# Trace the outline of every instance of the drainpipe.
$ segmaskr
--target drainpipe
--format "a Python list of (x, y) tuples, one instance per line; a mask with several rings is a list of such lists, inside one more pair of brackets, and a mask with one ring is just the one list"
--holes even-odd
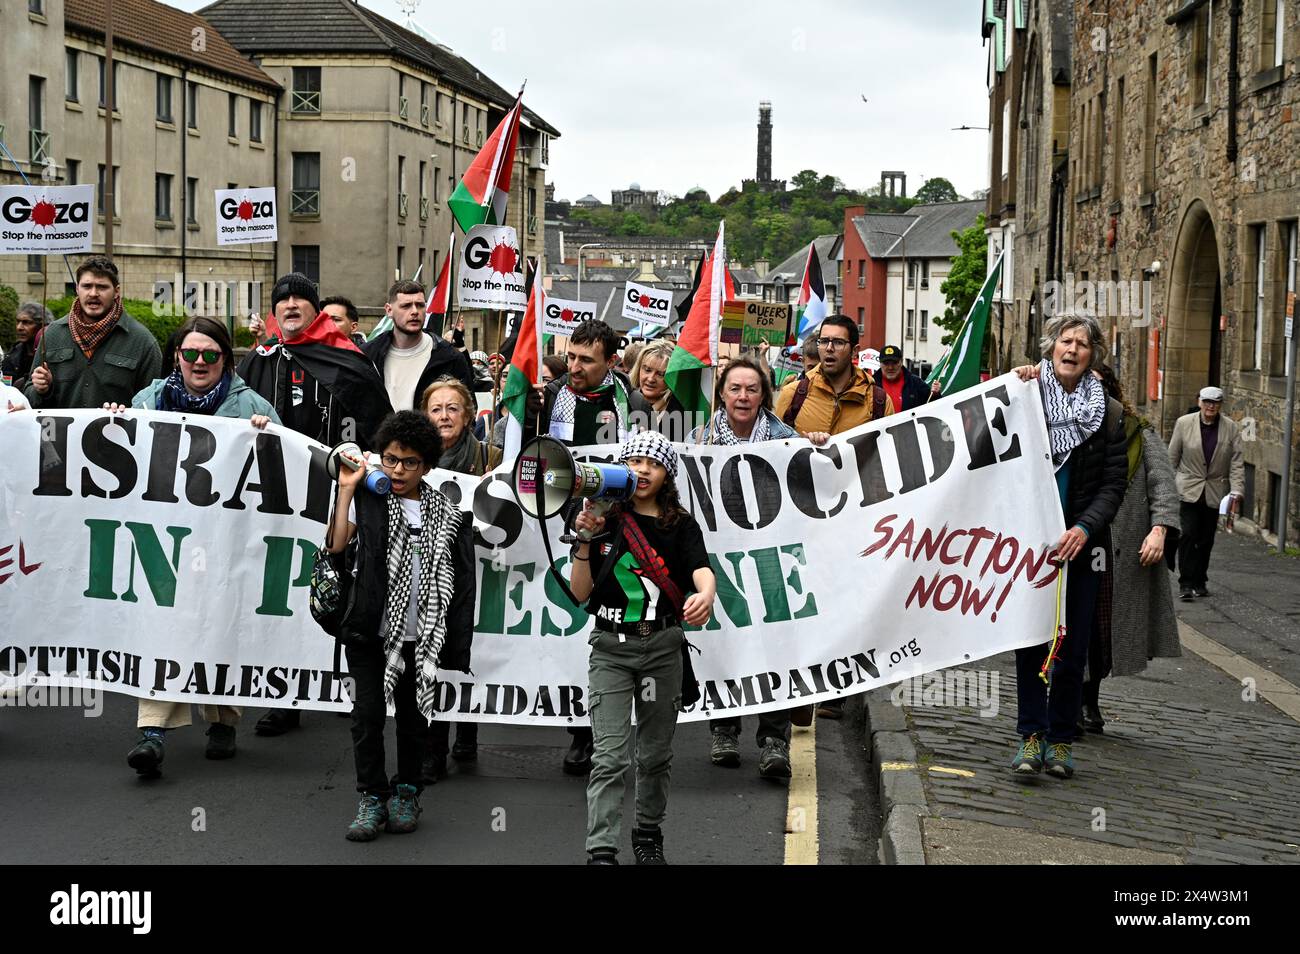
[(1233, 0), (1229, 10), (1230, 18), (1230, 43), (1228, 81), (1228, 123), (1226, 153), (1227, 162), (1236, 164), (1238, 152), (1237, 135), (1238, 91), (1240, 78), (1239, 65), (1240, 31), (1240, 22), (1243, 8), (1241, 0)]
[(187, 97), (186, 93), (187, 85), (188, 67), (182, 66), (181, 111), (180, 135), (181, 153), (180, 162), (181, 170), (180, 183), (181, 203), (181, 220), (178, 224), (180, 232), (180, 291), (183, 308), (187, 275), (187, 239), (189, 211), (187, 204), (188, 195), (187, 178), (187, 148), (188, 134)]

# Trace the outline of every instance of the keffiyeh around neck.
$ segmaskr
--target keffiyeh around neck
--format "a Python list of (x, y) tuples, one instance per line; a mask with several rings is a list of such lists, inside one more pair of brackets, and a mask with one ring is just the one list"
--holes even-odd
[(628, 391), (622, 380), (610, 370), (597, 389), (586, 392), (578, 392), (566, 385), (560, 388), (553, 405), (549, 430), (550, 436), (565, 442), (573, 442), (578, 402), (593, 403), (602, 401), (612, 390), (617, 429), (617, 441), (621, 442), (626, 439), (628, 432)]
[(1068, 458), (1073, 449), (1081, 444), (1100, 428), (1106, 413), (1106, 395), (1101, 383), (1087, 371), (1073, 392), (1066, 392), (1056, 375), (1050, 359), (1043, 359), (1039, 380), (1054, 468), (1058, 471)]
[(84, 313), (79, 299), (74, 299), (68, 315), (69, 330), (75, 342), (89, 360), (98, 347), (116, 327), (123, 313), (123, 299), (119, 296), (115, 301), (112, 309), (96, 320), (89, 319)]
[(714, 413), (713, 430), (711, 443), (730, 446), (746, 443), (757, 443), (769, 440), (770, 430), (769, 416), (766, 410), (761, 409), (748, 438), (742, 438), (735, 434), (728, 420), (725, 410), (721, 409)]

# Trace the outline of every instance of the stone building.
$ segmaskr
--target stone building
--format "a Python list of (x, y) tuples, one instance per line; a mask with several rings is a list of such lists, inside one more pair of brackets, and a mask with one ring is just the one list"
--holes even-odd
[[(1244, 423), (1247, 478), (1245, 516), (1267, 532), (1277, 529), (1282, 449), (1300, 437), (1281, 433), (1287, 366), (1284, 332), (1286, 301), (1296, 286), (1297, 220), (1300, 216), (1300, 116), (1300, 6), (1291, 0), (1181, 0), (1109, 6), (1103, 18), (1093, 3), (989, 3), (984, 8), (1001, 8), (1006, 47), (1027, 53), (1008, 82), (1026, 92), (1005, 111), (1007, 135), (994, 134), (990, 208), (1019, 210), (1014, 299), (998, 346), (1010, 363), (1032, 355), (1042, 318), (1070, 309), (1094, 311), (1103, 322), (1127, 396), (1167, 437), (1176, 418), (1193, 407), (1200, 387), (1215, 383), (1226, 390), (1225, 413)], [(995, 198), (1001, 178), (1000, 144), (1011, 141), (1014, 189)], [(1068, 64), (1068, 145), (1061, 149), (1063, 73)], [(1293, 481), (1289, 536), (1300, 530), (1300, 489)], [(1068, 59), (1059, 38), (1067, 7), (1072, 9)]]

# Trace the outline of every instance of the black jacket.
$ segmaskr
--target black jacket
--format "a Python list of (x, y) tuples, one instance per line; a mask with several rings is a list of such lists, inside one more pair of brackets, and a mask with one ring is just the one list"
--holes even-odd
[[(356, 538), (350, 549), (353, 581), (349, 591), (339, 639), (344, 645), (361, 646), (383, 645), (380, 631), (388, 590), (387, 550), (388, 540), (388, 520), (385, 499), (360, 489), (354, 497), (356, 508)], [(450, 551), (454, 569), (454, 586), (452, 599), (446, 614), (446, 637), (438, 661), (441, 668), (469, 673), (474, 620), (476, 585), (472, 516), (462, 511), (455, 539), (451, 544)]]
[[(543, 397), (544, 401), (541, 417), (540, 434), (546, 434), (549, 430), (553, 406), (561, 388), (566, 387), (570, 376), (566, 373), (555, 378), (545, 386)], [(651, 420), (652, 408), (639, 391), (632, 389), (628, 375), (616, 370), (612, 373), (627, 387), (629, 416), (638, 411), (644, 421)], [(533, 416), (530, 409), (524, 432), (528, 434), (534, 433)]]
[(1074, 449), (1066, 465), (1070, 468), (1065, 521), (1067, 527), (1083, 526), (1092, 541), (1109, 528), (1123, 500), (1128, 481), (1127, 444), (1123, 422), (1123, 406), (1118, 402), (1108, 397), (1106, 414), (1102, 426), (1083, 443)]
[[(394, 410), (415, 409), (426, 388), (440, 376), (449, 375), (458, 378), (474, 393), (474, 380), (468, 359), (463, 353), (438, 336), (430, 336), (433, 344), (427, 364), (419, 379), (415, 392), (406, 406)], [(393, 334), (391, 330), (383, 333), (367, 343), (362, 351), (370, 358), (383, 380), (386, 359), (393, 346)]]
[[(927, 403), (930, 399), (930, 388), (922, 379), (903, 366), (902, 407), (896, 407), (894, 412), (909, 410)], [(874, 381), (877, 386), (883, 385), (884, 378), (882, 369), (878, 369), (873, 374)]]
[(2, 373), (12, 379), (12, 386), (22, 392), (27, 385), (36, 348), (34, 343), (18, 342), (3, 356)]

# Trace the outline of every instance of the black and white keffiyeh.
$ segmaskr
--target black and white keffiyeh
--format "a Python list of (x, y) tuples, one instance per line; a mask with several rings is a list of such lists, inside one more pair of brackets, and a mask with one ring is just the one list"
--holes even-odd
[(620, 463), (626, 463), (627, 460), (638, 457), (652, 459), (664, 466), (671, 478), (675, 479), (678, 471), (678, 456), (670, 441), (663, 435), (655, 431), (641, 431), (625, 441), (621, 446), (618, 459)]
[[(446, 638), (446, 614), (451, 602), (454, 585), (452, 549), (463, 514), (444, 496), (422, 481), (420, 489), (420, 505), (422, 546), (417, 601), (417, 634), (415, 651), (417, 704), (426, 719), (433, 719), (438, 655)], [(386, 704), (392, 705), (396, 684), (405, 667), (402, 653), (411, 595), (414, 548), (399, 496), (390, 493), (387, 498), (388, 536), (388, 589), (385, 610), (386, 628), (383, 647), (385, 659), (384, 688)]]
[(551, 412), (549, 434), (560, 441), (571, 442), (574, 438), (574, 427), (578, 402), (599, 402), (608, 394), (613, 392), (616, 420), (617, 438), (620, 442), (626, 438), (629, 429), (628, 418), (629, 400), (627, 390), (621, 379), (610, 371), (598, 387), (588, 392), (578, 392), (567, 386), (561, 387), (555, 399)]
[(761, 409), (748, 438), (741, 438), (735, 434), (729, 423), (725, 409), (721, 409), (715, 412), (713, 423), (711, 443), (719, 445), (735, 446), (740, 444), (765, 442), (770, 439), (770, 425), (769, 414), (765, 409)]
[(1066, 392), (1056, 376), (1050, 359), (1043, 359), (1039, 380), (1054, 468), (1059, 470), (1075, 447), (1079, 446), (1101, 427), (1106, 411), (1106, 394), (1101, 384), (1090, 372), (1086, 373), (1073, 392)]

